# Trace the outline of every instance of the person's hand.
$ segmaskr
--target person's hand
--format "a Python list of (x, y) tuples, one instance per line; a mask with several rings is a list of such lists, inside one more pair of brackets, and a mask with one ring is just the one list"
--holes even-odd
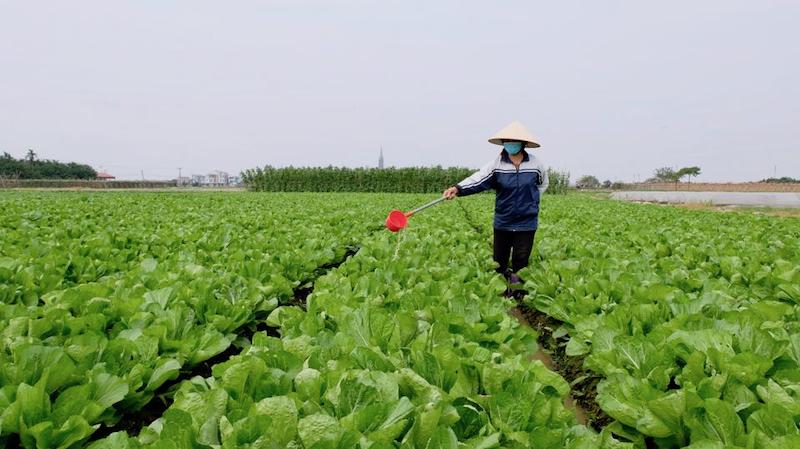
[(443, 196), (448, 200), (452, 199), (456, 197), (458, 192), (457, 188), (455, 186), (447, 189), (443, 192)]

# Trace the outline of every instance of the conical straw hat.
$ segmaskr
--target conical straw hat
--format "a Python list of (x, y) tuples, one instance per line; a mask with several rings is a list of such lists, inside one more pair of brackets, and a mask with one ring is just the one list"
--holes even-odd
[(498, 145), (502, 145), (503, 140), (507, 140), (522, 141), (526, 143), (525, 148), (536, 148), (540, 147), (536, 140), (522, 124), (518, 121), (514, 121), (491, 137), (488, 141), (491, 143)]

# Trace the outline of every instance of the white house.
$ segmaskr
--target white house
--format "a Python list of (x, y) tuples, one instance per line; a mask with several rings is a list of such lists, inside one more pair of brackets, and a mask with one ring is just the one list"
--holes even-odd
[(206, 175), (206, 182), (204, 185), (217, 187), (222, 186), (227, 186), (229, 182), (229, 175), (227, 172), (216, 170)]
[(241, 176), (231, 176), (226, 171), (216, 170), (204, 175), (191, 175), (191, 184), (196, 186), (213, 187), (220, 187), (241, 184)]

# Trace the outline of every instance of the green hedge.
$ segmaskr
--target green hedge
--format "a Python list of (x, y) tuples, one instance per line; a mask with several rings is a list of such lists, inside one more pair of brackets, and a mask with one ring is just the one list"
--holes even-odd
[[(267, 165), (266, 167), (246, 170), (242, 173), (243, 182), (250, 190), (259, 191), (326, 192), (365, 192), (430, 193), (442, 192), (446, 188), (461, 181), (477, 170), (466, 168), (419, 167), (378, 169), (374, 168), (342, 168), (336, 167), (314, 168), (275, 168)], [(548, 193), (565, 194), (569, 181), (569, 173), (547, 169), (551, 181)]]
[(295, 191), (318, 192), (386, 192), (409, 193), (427, 193), (440, 192), (472, 174), (476, 170), (467, 168), (424, 167), (379, 169), (375, 168), (340, 168), (336, 167), (314, 168), (276, 168), (269, 166), (247, 170), (242, 173), (244, 183), (249, 189), (257, 191)]

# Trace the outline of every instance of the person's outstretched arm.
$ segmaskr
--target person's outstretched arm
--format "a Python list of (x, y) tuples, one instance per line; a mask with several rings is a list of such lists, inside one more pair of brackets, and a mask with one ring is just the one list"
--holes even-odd
[(466, 196), (488, 190), (494, 186), (494, 172), (497, 165), (497, 161), (491, 161), (479, 170), (457, 184), (445, 190), (443, 194), (446, 198), (451, 199), (456, 196)]

